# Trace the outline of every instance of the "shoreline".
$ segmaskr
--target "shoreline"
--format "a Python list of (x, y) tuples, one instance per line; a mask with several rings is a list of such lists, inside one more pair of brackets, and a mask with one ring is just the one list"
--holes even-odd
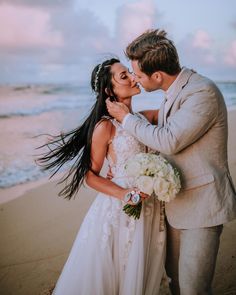
[(0, 191), (0, 205), (11, 201), (21, 197), (22, 196), (30, 191), (38, 188), (47, 184), (48, 183), (54, 183), (54, 186), (63, 177), (65, 173), (62, 172), (57, 175), (56, 175), (51, 179), (47, 176), (34, 181), (30, 181), (10, 187), (6, 188), (1, 188)]
[[(62, 172), (57, 175), (55, 175), (51, 180), (48, 175), (42, 178), (41, 178), (34, 181), (30, 181), (20, 184), (15, 185), (11, 187), (4, 188), (0, 188), (0, 204), (3, 204), (13, 200), (22, 196), (29, 191), (33, 189), (35, 189), (49, 182), (58, 182), (63, 176), (67, 172)], [(233, 129), (235, 125), (231, 122), (234, 118), (232, 117), (235, 117), (235, 124), (236, 122), (236, 106), (231, 106), (227, 107), (228, 112), (229, 130), (229, 140), (228, 144), (229, 156), (229, 162), (230, 170), (234, 170), (234, 165), (236, 165), (236, 157), (234, 157), (233, 153), (230, 152), (231, 147), (230, 149), (231, 140), (233, 143), (233, 139), (234, 133)], [(234, 178), (232, 174), (232, 176), (235, 184), (236, 186), (236, 174)], [(235, 149), (232, 148), (232, 150), (236, 150), (236, 146), (235, 144)]]

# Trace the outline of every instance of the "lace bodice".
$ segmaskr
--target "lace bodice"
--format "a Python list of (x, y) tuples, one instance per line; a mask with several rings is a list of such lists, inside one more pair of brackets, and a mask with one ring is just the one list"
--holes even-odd
[[(146, 146), (140, 142), (133, 136), (123, 129), (122, 125), (117, 121), (114, 119), (109, 119), (115, 127), (116, 129), (115, 134), (112, 140), (112, 143), (116, 161), (114, 162), (109, 154), (107, 156), (108, 161), (114, 178), (118, 178), (127, 176), (126, 175), (125, 170), (125, 164), (129, 158), (140, 152), (146, 152)], [(137, 114), (140, 118), (145, 119), (145, 117), (138, 113)]]

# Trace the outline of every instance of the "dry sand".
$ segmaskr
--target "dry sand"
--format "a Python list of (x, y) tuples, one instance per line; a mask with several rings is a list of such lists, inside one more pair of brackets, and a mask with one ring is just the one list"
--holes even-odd
[[(37, 295), (41, 294), (56, 282), (57, 279), (71, 247), (76, 234), (87, 211), (96, 194), (95, 191), (84, 187), (79, 191), (79, 197), (75, 200), (67, 201), (61, 198), (57, 197), (60, 187), (55, 185), (55, 182), (48, 182), (48, 183), (32, 188), (21, 196), (15, 199), (14, 190), (7, 191), (7, 197), (5, 192), (1, 192), (0, 197), (4, 193), (4, 203), (0, 205), (0, 226), (1, 232), (0, 255), (0, 295)], [(235, 245), (236, 237), (236, 220), (225, 225), (221, 240), (214, 282), (214, 294), (219, 295), (231, 295), (236, 294), (236, 249)], [(231, 173), (235, 184), (236, 184), (236, 141), (234, 129), (236, 125), (236, 109), (229, 111), (229, 161)]]

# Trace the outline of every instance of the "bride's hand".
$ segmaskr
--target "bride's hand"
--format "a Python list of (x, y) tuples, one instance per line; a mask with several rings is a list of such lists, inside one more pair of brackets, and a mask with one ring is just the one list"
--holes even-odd
[(109, 169), (106, 176), (107, 179), (112, 180), (113, 178), (113, 174), (111, 170), (111, 166), (109, 164)]
[(144, 193), (145, 192), (141, 192), (136, 188), (132, 188), (134, 189), (127, 189), (123, 197), (123, 201), (130, 205), (137, 205), (141, 202), (150, 197), (149, 195)]
[(141, 202), (142, 202), (146, 199), (150, 197), (150, 196), (142, 192), (139, 192), (140, 197), (141, 197), (139, 202), (136, 204), (135, 204), (131, 201), (128, 202), (128, 204), (133, 205), (137, 205)]
[(150, 195), (143, 193), (145, 192), (140, 192), (141, 198), (142, 200), (140, 201), (144, 201), (146, 199), (150, 197)]

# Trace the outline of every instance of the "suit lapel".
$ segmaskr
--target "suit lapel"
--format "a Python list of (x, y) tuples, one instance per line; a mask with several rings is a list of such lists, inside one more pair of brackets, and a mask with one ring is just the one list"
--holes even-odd
[[(174, 102), (179, 95), (182, 90), (186, 85), (188, 83), (189, 79), (194, 72), (195, 71), (189, 70), (191, 69), (184, 68), (183, 73), (182, 71), (180, 78), (179, 76), (179, 81), (177, 82), (173, 96), (168, 99), (168, 105), (166, 110), (165, 111), (166, 117), (168, 117), (168, 114), (172, 107)], [(163, 113), (163, 122), (166, 122), (166, 118), (164, 118), (164, 112)], [(163, 110), (164, 111), (164, 107)]]
[(158, 127), (162, 127), (164, 124), (164, 107), (166, 100), (164, 99), (161, 104), (158, 116)]

